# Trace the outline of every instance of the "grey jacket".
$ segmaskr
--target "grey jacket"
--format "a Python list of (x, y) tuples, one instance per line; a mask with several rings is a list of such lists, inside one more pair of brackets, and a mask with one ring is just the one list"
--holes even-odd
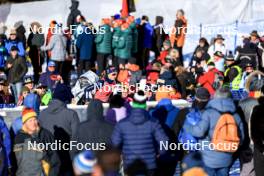
[(47, 51), (45, 50), (51, 50), (51, 60), (56, 61), (65, 61), (66, 55), (66, 37), (65, 37), (61, 34), (55, 34), (51, 37), (50, 41), (47, 46), (43, 46), (42, 45), (41, 50)]

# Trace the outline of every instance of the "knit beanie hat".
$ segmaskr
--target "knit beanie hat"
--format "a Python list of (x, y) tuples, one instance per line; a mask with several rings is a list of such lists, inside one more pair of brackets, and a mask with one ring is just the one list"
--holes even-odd
[(206, 88), (201, 87), (196, 90), (195, 99), (201, 102), (205, 102), (209, 101), (210, 97), (210, 93), (209, 92)]
[(56, 99), (57, 99), (67, 104), (71, 102), (71, 101), (74, 96), (72, 94), (71, 90), (67, 85), (63, 84), (57, 84), (57, 85), (53, 93), (53, 98)]
[(32, 118), (36, 118), (37, 116), (37, 114), (33, 109), (29, 108), (25, 108), (22, 112), (22, 122), (23, 124), (28, 120)]
[(139, 90), (138, 92), (134, 94), (133, 98), (132, 107), (135, 108), (141, 108), (145, 109), (146, 107), (146, 103), (147, 97), (144, 92), (145, 91)]
[(93, 169), (93, 167), (96, 163), (97, 161), (94, 155), (91, 151), (85, 151), (77, 155), (74, 159), (73, 164), (75, 172), (79, 173), (77, 174), (79, 175), (92, 173)]

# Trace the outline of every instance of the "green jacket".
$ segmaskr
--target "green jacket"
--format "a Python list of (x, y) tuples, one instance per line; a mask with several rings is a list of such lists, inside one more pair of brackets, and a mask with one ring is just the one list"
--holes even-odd
[(132, 42), (132, 33), (130, 28), (127, 29), (123, 31), (121, 31), (121, 34), (119, 39), (117, 48), (118, 48), (117, 54), (119, 58), (124, 59), (129, 59), (131, 58)]
[(104, 25), (102, 26), (101, 26), (99, 30), (101, 32), (96, 36), (95, 40), (97, 52), (103, 54), (111, 54), (111, 50), (112, 36), (111, 29), (109, 25)]
[(135, 22), (134, 22), (130, 24), (130, 27), (132, 31), (132, 41), (133, 39), (132, 44), (132, 53), (137, 53), (138, 51), (138, 33)]
[[(232, 67), (235, 68), (237, 70), (238, 74), (234, 79), (231, 84), (231, 89), (234, 90), (239, 90), (240, 86), (240, 81), (241, 83), (243, 73), (241, 68), (239, 66), (236, 65)], [(229, 71), (230, 71), (230, 68), (227, 68), (224, 74), (224, 76), (227, 76)]]
[(114, 56), (119, 57), (118, 54), (118, 47), (117, 49), (119, 39), (121, 34), (121, 28), (119, 27), (115, 27), (117, 28), (114, 28), (112, 40), (112, 47), (114, 51)]

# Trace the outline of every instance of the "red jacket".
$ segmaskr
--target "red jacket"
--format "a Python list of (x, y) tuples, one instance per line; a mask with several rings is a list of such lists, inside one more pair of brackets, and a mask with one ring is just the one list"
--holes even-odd
[(215, 67), (214, 69), (212, 69), (202, 75), (198, 78), (198, 83), (209, 91), (209, 92), (212, 96), (215, 92), (215, 88), (214, 90), (213, 85), (215, 78), (215, 73), (221, 74), (222, 76), (222, 72), (218, 71)]
[(165, 50), (163, 51), (162, 52), (161, 50), (160, 55), (157, 60), (159, 61), (164, 65), (166, 63), (166, 59), (165, 61), (167, 54), (168, 56), (169, 51)]

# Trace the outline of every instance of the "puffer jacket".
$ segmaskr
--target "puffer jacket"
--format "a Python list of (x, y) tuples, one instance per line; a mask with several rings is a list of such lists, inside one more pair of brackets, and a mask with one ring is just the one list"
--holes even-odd
[[(96, 47), (97, 52), (103, 54), (111, 54), (111, 50), (112, 46), (111, 47), (112, 41), (112, 35), (111, 30), (109, 25), (104, 25), (100, 27), (99, 31), (100, 31), (102, 32), (98, 34), (97, 35), (95, 39)], [(104, 30), (104, 33), (101, 33), (103, 32)]]
[[(148, 169), (156, 169), (156, 150), (155, 146), (157, 143), (159, 147), (160, 142), (164, 142), (168, 141), (168, 138), (158, 122), (159, 121), (152, 119), (151, 121), (149, 118), (148, 112), (143, 109), (135, 108), (131, 110), (130, 115), (126, 118), (118, 122), (113, 133), (112, 138), (112, 142), (114, 146), (122, 148), (123, 159), (125, 168), (126, 168), (137, 159), (141, 159), (146, 165)], [(161, 150), (160, 152), (162, 153), (165, 151)]]
[(121, 34), (121, 28), (119, 27), (115, 27), (117, 28), (114, 28), (112, 40), (112, 47), (114, 50), (114, 56), (119, 57), (118, 54), (118, 47), (117, 49), (119, 39)]
[[(73, 141), (76, 141), (83, 144), (90, 143), (94, 144), (94, 146), (91, 146), (92, 150), (96, 151), (97, 150), (105, 150), (97, 145), (102, 143), (106, 144), (106, 146), (110, 144), (111, 142), (111, 137), (113, 129), (113, 126), (109, 123), (104, 120), (102, 102), (99, 102), (101, 101), (95, 99), (90, 101), (88, 106), (87, 113), (87, 120), (79, 124), (78, 127), (77, 132), (75, 136), (73, 136)], [(80, 151), (74, 150), (73, 154), (75, 155), (77, 153), (82, 152)]]
[(244, 129), (243, 124), (240, 117), (239, 116), (236, 112), (236, 107), (232, 99), (230, 98), (215, 98), (217, 99), (212, 99), (207, 105), (205, 110), (202, 115), (202, 120), (195, 125), (195, 126), (185, 123), (183, 127), (187, 132), (191, 134), (195, 137), (201, 138), (201, 142), (207, 143), (207, 145), (205, 145), (203, 150), (201, 150), (202, 157), (204, 162), (207, 167), (214, 168), (219, 168), (230, 167), (230, 164), (231, 166), (233, 160), (232, 153), (221, 152), (208, 149), (208, 145), (212, 138), (214, 131), (216, 125), (221, 115), (220, 113), (228, 112), (232, 113), (237, 125), (239, 131), (238, 132), (240, 139), (240, 144), (242, 144), (244, 140)]
[(126, 29), (121, 31), (121, 34), (119, 39), (117, 49), (118, 47), (118, 54), (119, 58), (124, 59), (129, 59), (131, 58), (132, 44), (132, 32), (130, 28), (128, 28)]
[[(16, 175), (19, 176), (40, 175), (43, 174), (46, 176), (55, 176), (59, 175), (60, 160), (59, 159), (56, 151), (48, 149), (49, 150), (42, 150), (39, 148), (34, 148), (34, 143), (38, 144), (41, 143), (45, 144), (48, 143), (53, 143), (54, 139), (51, 133), (48, 131), (42, 128), (41, 127), (39, 131), (37, 134), (31, 135), (30, 135), (23, 129), (19, 132), (15, 138), (14, 151), (16, 157), (18, 168)], [(29, 146), (31, 148), (28, 150)]]
[(130, 26), (132, 33), (132, 53), (137, 53), (138, 51), (138, 33), (135, 22), (134, 22), (130, 24)]
[(47, 46), (43, 46), (42, 45), (41, 50), (47, 51), (45, 50), (50, 50), (51, 52), (51, 60), (56, 61), (65, 61), (66, 55), (66, 37), (65, 37), (61, 34), (53, 34), (50, 39), (50, 41)]

